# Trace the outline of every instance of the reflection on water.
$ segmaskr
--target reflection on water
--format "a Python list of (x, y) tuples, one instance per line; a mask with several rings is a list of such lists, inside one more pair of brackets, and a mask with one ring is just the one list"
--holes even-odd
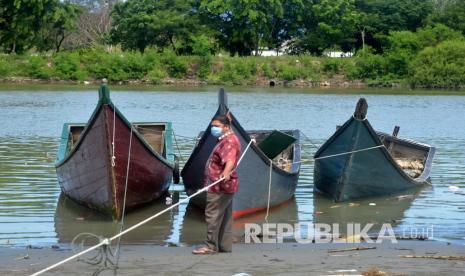
[[(57, 237), (57, 241), (61, 243), (70, 243), (77, 234), (85, 232), (104, 237), (109, 237), (118, 233), (120, 229), (120, 223), (104, 217), (98, 213), (77, 204), (68, 198), (61, 194), (59, 197), (54, 218), (54, 226)], [(171, 234), (173, 219), (177, 211), (173, 210), (162, 215), (155, 220), (148, 222), (145, 226), (132, 231), (125, 235), (121, 242), (133, 244), (163, 244)], [(125, 226), (131, 226), (152, 215), (166, 208), (165, 202), (157, 201), (134, 212), (130, 212), (125, 216), (124, 220)]]
[[(396, 231), (413, 226), (420, 228), (434, 226), (434, 239), (461, 240), (465, 235), (465, 195), (451, 192), (448, 186), (456, 186), (465, 192), (465, 128), (462, 120), (465, 116), (465, 97), (431, 96), (389, 96), (366, 95), (370, 107), (368, 115), (376, 130), (391, 132), (393, 125), (401, 125), (400, 136), (412, 138), (436, 146), (437, 151), (431, 176), (433, 185), (415, 193), (405, 193), (398, 197), (366, 199), (349, 203), (334, 203), (313, 193), (313, 166), (312, 155), (316, 149), (311, 143), (305, 142), (302, 157), (304, 161), (295, 200), (271, 211), (267, 221), (289, 223), (302, 222), (339, 223), (343, 226), (349, 222), (364, 223), (371, 222), (376, 224), (391, 223)], [(105, 218), (62, 197), (56, 180), (54, 161), (62, 124), (66, 121), (80, 122), (87, 120), (95, 105), (97, 94), (93, 91), (71, 92), (0, 92), (0, 106), (2, 113), (0, 133), (0, 245), (14, 245), (68, 243), (80, 232), (90, 232), (108, 237), (118, 232), (119, 224)], [(334, 132), (336, 125), (344, 122), (352, 114), (358, 95), (315, 95), (300, 93), (255, 93), (231, 93), (229, 99), (231, 107), (245, 128), (251, 129), (298, 128), (313, 139), (313, 143), (319, 145)], [(172, 121), (177, 134), (194, 138), (199, 131), (204, 129), (216, 108), (216, 92), (175, 93), (165, 92), (123, 92), (112, 93), (115, 102), (128, 118), (134, 121)], [(202, 211), (183, 205), (123, 237), (122, 243), (179, 244), (195, 244), (203, 241), (205, 233)], [(165, 202), (156, 202), (126, 215), (126, 228), (166, 207)], [(234, 224), (234, 235), (241, 237), (245, 222), (263, 223), (265, 213), (236, 220)], [(181, 161), (185, 161), (193, 146), (194, 140), (178, 137)], [(187, 197), (183, 191), (177, 195), (182, 199)], [(73, 112), (66, 112), (74, 105)], [(183, 186), (175, 186), (177, 191)]]
[(0, 167), (0, 244), (11, 243), (19, 243), (55, 242), (55, 232), (53, 228), (53, 215), (56, 205), (56, 200), (59, 189), (57, 185), (53, 162), (57, 145), (57, 139), (37, 137), (26, 138), (10, 137), (0, 137), (0, 154), (1, 158)]
[(314, 196), (313, 202), (315, 210), (313, 223), (338, 224), (340, 234), (345, 238), (348, 234), (347, 228), (349, 224), (360, 224), (362, 228), (369, 224), (373, 224), (368, 233), (375, 234), (379, 232), (383, 224), (389, 224), (393, 227), (395, 234), (402, 235), (402, 229), (398, 227), (402, 222), (406, 211), (411, 207), (412, 203), (419, 193), (419, 191), (409, 191), (402, 195), (387, 197), (381, 197), (369, 199), (364, 199), (353, 202), (336, 203), (318, 194)]
[[(248, 216), (235, 219), (233, 223), (233, 235), (236, 240), (242, 240), (244, 233), (244, 225), (247, 223), (254, 223), (260, 225), (266, 221), (269, 223), (283, 223), (294, 224), (298, 222), (297, 206), (296, 201), (293, 197), (291, 200), (279, 206), (272, 208), (266, 220), (265, 221), (266, 212), (261, 212)], [(183, 244), (198, 244), (204, 241), (206, 233), (206, 224), (204, 218), (204, 212), (198, 208), (192, 205), (188, 205), (185, 211), (180, 233), (180, 242)]]

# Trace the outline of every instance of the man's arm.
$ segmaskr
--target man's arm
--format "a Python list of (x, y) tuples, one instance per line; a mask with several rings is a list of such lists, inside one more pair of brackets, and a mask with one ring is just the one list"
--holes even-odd
[(222, 176), (224, 176), (226, 182), (227, 181), (230, 179), (230, 176), (234, 168), (234, 161), (230, 160), (228, 160), (225, 165), (225, 167), (222, 173)]

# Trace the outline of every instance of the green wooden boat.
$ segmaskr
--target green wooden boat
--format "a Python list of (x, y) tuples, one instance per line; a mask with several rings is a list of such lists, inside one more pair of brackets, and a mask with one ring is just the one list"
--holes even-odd
[(429, 145), (410, 140), (396, 137), (400, 127), (396, 127), (392, 135), (380, 132), (376, 132), (366, 118), (368, 105), (365, 99), (361, 98), (357, 105), (354, 115), (340, 127), (336, 131), (319, 149), (315, 154), (314, 179), (314, 191), (328, 196), (337, 202), (372, 196), (392, 195), (430, 183), (429, 177), (435, 152), (435, 148)]

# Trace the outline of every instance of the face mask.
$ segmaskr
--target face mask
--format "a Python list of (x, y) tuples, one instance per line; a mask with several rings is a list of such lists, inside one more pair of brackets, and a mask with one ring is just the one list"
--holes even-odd
[(220, 137), (222, 134), (222, 130), (221, 128), (216, 126), (212, 126), (211, 129), (211, 134), (215, 137)]

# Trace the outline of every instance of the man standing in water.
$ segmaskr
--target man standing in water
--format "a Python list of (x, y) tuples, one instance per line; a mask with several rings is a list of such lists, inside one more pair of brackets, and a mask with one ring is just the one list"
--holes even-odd
[(233, 240), (232, 231), (232, 203), (234, 194), (238, 189), (238, 176), (235, 170), (241, 151), (241, 146), (238, 137), (232, 132), (230, 119), (226, 116), (219, 115), (212, 119), (210, 132), (214, 137), (218, 138), (218, 142), (211, 154), (207, 162), (205, 169), (205, 187), (224, 177), (224, 180), (209, 188), (207, 192), (207, 204), (205, 210), (205, 216), (207, 224), (207, 236), (205, 242), (205, 246), (195, 249), (192, 254), (210, 254), (220, 252), (231, 252)]

